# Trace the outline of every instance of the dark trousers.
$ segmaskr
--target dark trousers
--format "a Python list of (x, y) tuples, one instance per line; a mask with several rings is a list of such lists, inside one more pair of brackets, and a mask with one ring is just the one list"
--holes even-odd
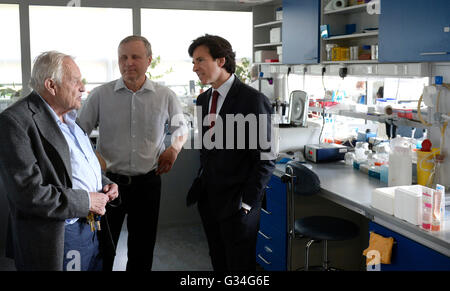
[[(117, 246), (125, 216), (127, 214), (127, 218), (128, 240), (127, 244), (128, 250), (128, 260), (126, 268), (127, 271), (140, 270), (150, 271), (152, 267), (154, 246), (155, 246), (159, 212), (161, 191), (161, 180), (160, 176), (155, 174), (155, 170), (144, 175), (128, 177), (107, 172), (107, 176), (119, 186), (119, 193), (122, 203), (117, 207), (108, 207), (106, 213), (109, 224), (114, 245)], [(114, 260), (114, 255), (104, 254), (103, 269), (106, 271), (112, 271)]]
[(64, 246), (64, 250), (63, 271), (102, 271), (102, 259), (99, 250), (99, 244), (97, 231), (92, 232), (90, 227), (85, 218), (81, 218), (73, 224), (65, 225)]
[(257, 232), (259, 228), (260, 213), (261, 207), (253, 207), (249, 213), (247, 214), (241, 209), (229, 217), (223, 220), (218, 220), (208, 206), (207, 198), (201, 198), (198, 203), (198, 207), (208, 243), (211, 260), (214, 271), (256, 271), (256, 248)]

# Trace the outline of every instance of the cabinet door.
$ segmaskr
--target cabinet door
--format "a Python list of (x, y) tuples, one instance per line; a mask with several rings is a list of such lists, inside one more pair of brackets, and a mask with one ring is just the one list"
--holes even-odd
[(283, 53), (283, 63), (288, 64), (315, 64), (320, 62), (319, 55), (319, 41), (320, 19), (320, 0), (283, 0), (283, 22), (282, 31)]
[(382, 1), (381, 9), (379, 31), (379, 58), (380, 62), (425, 62), (450, 61), (450, 32), (446, 32), (446, 27), (450, 27), (450, 0), (438, 0), (426, 1), (420, 0), (398, 1), (389, 1)]
[(450, 258), (403, 236), (374, 222), (369, 222), (369, 230), (385, 237), (390, 237), (394, 238), (395, 243), (392, 250), (391, 264), (380, 264), (381, 271), (450, 271)]

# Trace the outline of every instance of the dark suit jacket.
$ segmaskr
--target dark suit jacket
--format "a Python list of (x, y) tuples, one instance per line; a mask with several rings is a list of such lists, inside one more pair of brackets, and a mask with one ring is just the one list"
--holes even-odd
[[(49, 110), (44, 102), (36, 93), (32, 93), (14, 104), (0, 114), (0, 173), (4, 186), (3, 190), (7, 197), (10, 211), (8, 230), (7, 255), (15, 259), (17, 270), (62, 270), (64, 246), (64, 231), (65, 219), (76, 217), (86, 217), (89, 212), (89, 197), (84, 190), (78, 190), (72, 189), (72, 177), (69, 148), (63, 134), (53, 119)], [(102, 182), (103, 186), (112, 182), (104, 175)]]
[[(270, 152), (270, 147), (263, 148), (263, 144), (259, 142), (259, 135), (262, 131), (267, 136), (266, 141), (270, 141), (271, 118), (272, 108), (268, 98), (253, 88), (243, 83), (236, 77), (234, 82), (220, 110), (219, 114), (223, 121), (223, 149), (217, 148), (207, 149), (202, 141), (200, 153), (202, 171), (199, 178), (194, 184), (187, 197), (188, 204), (198, 201), (202, 195), (207, 195), (211, 212), (216, 214), (219, 220), (227, 218), (239, 210), (241, 201), (252, 207), (260, 206), (263, 195), (263, 191), (269, 180), (274, 168), (274, 160), (261, 159), (262, 152)], [(265, 118), (266, 125), (256, 136), (258, 141), (254, 147), (248, 138), (255, 133), (255, 128), (251, 129), (251, 134), (248, 123), (233, 126), (234, 130), (226, 124), (226, 114), (242, 114), (244, 118), (249, 115), (255, 115), (259, 129), (260, 122), (258, 120), (259, 115)], [(212, 88), (198, 96), (196, 105), (202, 108), (201, 120), (197, 124), (202, 124), (205, 117), (208, 113), (209, 100), (211, 96)], [(209, 126), (202, 126), (202, 139), (209, 138)], [(238, 136), (245, 137), (245, 146), (238, 149)], [(232, 144), (233, 148), (227, 148), (227, 144)], [(219, 128), (217, 120), (214, 129)], [(232, 143), (230, 139), (232, 135), (234, 139)], [(232, 134), (227, 137), (227, 132)], [(218, 139), (215, 133), (216, 141)]]

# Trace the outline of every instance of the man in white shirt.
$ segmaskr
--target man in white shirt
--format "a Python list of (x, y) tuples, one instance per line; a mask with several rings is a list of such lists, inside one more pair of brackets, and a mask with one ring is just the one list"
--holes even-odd
[[(161, 174), (170, 171), (187, 137), (187, 128), (184, 120), (181, 106), (174, 92), (167, 88), (148, 79), (146, 73), (152, 59), (151, 45), (146, 38), (139, 36), (129, 36), (121, 41), (118, 48), (118, 60), (122, 78), (93, 89), (79, 115), (79, 122), (89, 135), (94, 128), (99, 127), (99, 137), (96, 149), (106, 162), (107, 168), (107, 176), (118, 184), (122, 203), (120, 207), (108, 209), (107, 214), (114, 242), (118, 241), (125, 214), (127, 214), (128, 242), (128, 255), (127, 270), (151, 270), (156, 236), (161, 190)], [(172, 135), (172, 144), (166, 149), (164, 144), (166, 123)], [(114, 257), (104, 260), (104, 270), (112, 270)], [(173, 123), (174, 119), (181, 122)]]

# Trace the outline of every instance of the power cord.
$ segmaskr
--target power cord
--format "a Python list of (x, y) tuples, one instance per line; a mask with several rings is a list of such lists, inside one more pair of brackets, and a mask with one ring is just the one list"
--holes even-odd
[[(323, 119), (321, 131), (319, 137), (319, 144), (321, 144), (321, 138), (323, 131), (323, 130), (325, 126), (325, 106), (323, 102), (322, 107), (322, 119)], [(324, 65), (322, 68), (322, 83), (324, 90), (324, 99), (322, 100), (325, 100), (326, 92), (327, 91), (325, 85), (324, 80), (324, 76), (326, 71), (326, 67)]]

